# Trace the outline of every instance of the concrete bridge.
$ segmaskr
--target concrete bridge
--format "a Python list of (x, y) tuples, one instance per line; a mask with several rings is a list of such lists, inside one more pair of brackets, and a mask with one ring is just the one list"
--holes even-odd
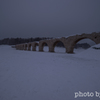
[(81, 40), (84, 39), (90, 39), (96, 43), (96, 44), (100, 43), (100, 32), (98, 33), (94, 32), (90, 34), (86, 34), (84, 33), (80, 35), (70, 36), (66, 38), (65, 37), (54, 39), (47, 40), (43, 40), (39, 41), (39, 43), (34, 42), (21, 44), (15, 45), (15, 48), (18, 50), (26, 50), (30, 51), (32, 46), (32, 51), (36, 51), (36, 47), (38, 44), (39, 48), (39, 51), (43, 51), (43, 46), (44, 48), (45, 44), (47, 44), (49, 48), (49, 52), (54, 52), (54, 49), (56, 45), (58, 42), (62, 42), (63, 43), (66, 50), (66, 53), (73, 53), (74, 48), (76, 43)]

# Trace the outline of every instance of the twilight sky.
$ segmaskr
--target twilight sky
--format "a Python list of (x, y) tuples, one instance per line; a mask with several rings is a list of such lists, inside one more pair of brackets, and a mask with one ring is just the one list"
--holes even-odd
[(9, 37), (9, 38), (14, 37), (14, 38), (19, 37), (25, 38), (36, 37), (62, 37), (67, 36), (73, 34), (89, 33), (96, 32), (100, 32), (100, 0), (0, 0), (0, 39), (6, 38)]

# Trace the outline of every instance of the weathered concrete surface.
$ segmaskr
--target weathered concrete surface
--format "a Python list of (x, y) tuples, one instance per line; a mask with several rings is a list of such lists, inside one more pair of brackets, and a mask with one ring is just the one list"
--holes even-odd
[(30, 52), (31, 48), (32, 45), (32, 51), (36, 51), (36, 46), (39, 45), (39, 51), (43, 51), (43, 46), (44, 48), (45, 44), (47, 44), (49, 48), (49, 52), (54, 52), (54, 49), (56, 45), (58, 42), (62, 42), (64, 45), (67, 53), (73, 53), (74, 48), (76, 43), (81, 40), (84, 39), (90, 39), (96, 43), (96, 44), (100, 43), (100, 31), (99, 33), (93, 32), (95, 33), (87, 34), (83, 33), (82, 35), (78, 35), (72, 36), (65, 38), (65, 37), (54, 39), (47, 40), (43, 40), (39, 41), (39, 44), (35, 42), (24, 44), (20, 44), (15, 46), (16, 49), (19, 50), (29, 50)]

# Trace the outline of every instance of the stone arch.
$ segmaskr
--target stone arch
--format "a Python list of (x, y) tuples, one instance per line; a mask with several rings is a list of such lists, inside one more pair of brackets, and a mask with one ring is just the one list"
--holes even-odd
[(27, 50), (28, 45), (25, 43), (24, 46), (24, 50)]
[(49, 48), (49, 46), (48, 42), (44, 41), (40, 41), (39, 44), (39, 51), (45, 51), (43, 49), (45, 45), (46, 43)]
[(97, 44), (95, 40), (95, 37), (91, 38), (92, 37), (82, 37), (78, 38), (73, 41), (72, 42), (70, 48), (70, 52), (68, 53), (73, 53), (74, 49), (74, 48), (77, 43), (78, 42), (84, 39), (89, 39), (96, 43)]
[(32, 44), (30, 43), (27, 44), (28, 48), (28, 51), (31, 51), (31, 48)]
[(33, 42), (32, 45), (32, 51), (36, 51), (36, 46), (40, 45), (39, 44), (35, 42)]
[[(52, 48), (53, 50), (52, 51), (55, 51), (56, 48), (55, 48), (58, 43), (61, 42), (63, 45), (65, 47), (65, 45), (63, 41), (61, 41), (60, 39), (53, 42)], [(66, 49), (66, 48), (65, 48)], [(66, 50), (65, 51), (66, 51)]]

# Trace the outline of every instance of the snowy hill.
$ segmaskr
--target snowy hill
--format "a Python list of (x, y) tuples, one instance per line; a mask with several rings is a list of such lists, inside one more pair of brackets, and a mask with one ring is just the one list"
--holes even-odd
[[(81, 52), (75, 54), (59, 53), (39, 52), (15, 50), (15, 48), (11, 48), (10, 46), (6, 46), (2, 45), (0, 47), (0, 100), (75, 100), (98, 100), (100, 99), (99, 95), (100, 93), (100, 78), (99, 80), (100, 72), (100, 50), (93, 49), (93, 47), (100, 47), (100, 44), (99, 44)], [(89, 92), (92, 95), (88, 96), (84, 97), (77, 95), (79, 91), (83, 93)], [(98, 91), (98, 98), (96, 94)], [(62, 50), (62, 49), (57, 48), (57, 49)]]
[(88, 49), (84, 50), (82, 51), (84, 52), (81, 52), (74, 56), (81, 58), (79, 57), (83, 58), (88, 59), (100, 60), (100, 49), (96, 50), (97, 49), (93, 49), (95, 48), (93, 47), (100, 48), (100, 44), (96, 44), (98, 45), (95, 45)]

